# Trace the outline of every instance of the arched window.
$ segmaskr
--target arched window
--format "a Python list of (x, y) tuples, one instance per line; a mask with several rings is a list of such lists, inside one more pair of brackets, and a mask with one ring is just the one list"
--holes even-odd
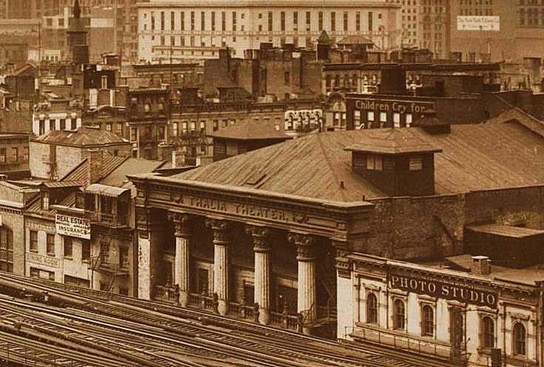
[(481, 344), (480, 342), (482, 348), (493, 348), (495, 339), (495, 325), (493, 319), (490, 317), (486, 316), (481, 319)]
[(423, 336), (433, 336), (434, 334), (434, 311), (432, 307), (428, 305), (424, 305), (422, 308), (422, 317), (421, 321), (422, 333)]
[(405, 329), (405, 305), (404, 301), (398, 299), (394, 301), (393, 308), (393, 328), (396, 329)]
[(514, 325), (513, 330), (513, 355), (526, 355), (526, 329), (523, 324), (518, 322)]
[(378, 304), (376, 295), (373, 293), (369, 293), (367, 296), (367, 302), (366, 307), (367, 315), (367, 323), (371, 323), (376, 324), (378, 320)]

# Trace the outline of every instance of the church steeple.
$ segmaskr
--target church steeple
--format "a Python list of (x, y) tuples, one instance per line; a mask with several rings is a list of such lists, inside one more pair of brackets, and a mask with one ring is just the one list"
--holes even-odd
[(85, 64), (89, 62), (89, 48), (87, 42), (87, 30), (84, 21), (81, 17), (81, 8), (78, 0), (75, 0), (73, 10), (72, 17), (70, 20), (67, 32), (68, 41), (69, 57), (70, 61), (76, 64)]

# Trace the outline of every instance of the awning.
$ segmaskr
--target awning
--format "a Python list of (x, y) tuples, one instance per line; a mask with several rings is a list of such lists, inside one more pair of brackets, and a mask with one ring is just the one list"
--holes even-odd
[(122, 188), (111, 186), (104, 185), (100, 184), (90, 184), (85, 190), (86, 193), (88, 193), (106, 196), (113, 197), (118, 197), (122, 195), (122, 194), (126, 192), (130, 192), (130, 189), (126, 188)]

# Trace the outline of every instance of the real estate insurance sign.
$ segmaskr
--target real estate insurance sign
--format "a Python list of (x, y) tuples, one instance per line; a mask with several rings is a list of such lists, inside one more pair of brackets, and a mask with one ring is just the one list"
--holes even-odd
[(57, 234), (73, 237), (81, 238), (90, 240), (91, 230), (90, 219), (81, 218), (59, 214), (56, 214), (56, 219), (55, 221)]

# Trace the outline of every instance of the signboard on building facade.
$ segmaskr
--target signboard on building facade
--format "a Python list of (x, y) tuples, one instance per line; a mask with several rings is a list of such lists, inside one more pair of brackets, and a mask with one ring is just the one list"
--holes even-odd
[(40, 255), (40, 254), (30, 252), (26, 252), (26, 261), (30, 263), (35, 264), (41, 265), (54, 268), (60, 268), (60, 260), (53, 257)]
[(462, 30), (471, 31), (500, 31), (500, 16), (457, 16), (457, 30), (462, 31)]
[(286, 111), (284, 116), (285, 122), (285, 131), (309, 132), (315, 130), (320, 129), (322, 125), (322, 119), (323, 113), (321, 109), (307, 109), (303, 110), (290, 110)]
[(460, 285), (450, 282), (442, 282), (438, 280), (430, 278), (411, 277), (404, 275), (391, 275), (389, 281), (390, 287), (419, 294), (424, 294), (435, 297), (444, 299), (453, 300), (464, 303), (468, 303), (493, 308), (497, 308), (497, 293), (475, 288), (467, 285)]
[(59, 214), (56, 214), (55, 222), (56, 230), (57, 234), (74, 237), (90, 240), (91, 230), (90, 219), (82, 218)]
[(368, 98), (362, 98), (355, 101), (355, 109), (361, 110), (379, 112), (389, 112), (401, 114), (416, 114), (424, 112), (424, 111), (434, 109), (434, 102), (426, 102), (403, 100), (382, 99)]

